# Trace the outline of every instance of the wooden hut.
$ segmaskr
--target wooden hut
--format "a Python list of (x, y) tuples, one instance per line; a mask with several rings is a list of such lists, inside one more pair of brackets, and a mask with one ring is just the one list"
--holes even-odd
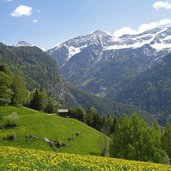
[(68, 117), (68, 109), (58, 109), (58, 112), (59, 116), (64, 117)]

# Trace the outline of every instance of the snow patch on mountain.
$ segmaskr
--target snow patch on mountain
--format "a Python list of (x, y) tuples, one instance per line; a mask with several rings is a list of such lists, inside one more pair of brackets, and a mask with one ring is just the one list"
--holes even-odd
[(163, 39), (163, 41), (167, 40), (171, 40), (171, 35), (168, 36)]
[(119, 49), (134, 48), (139, 48), (145, 45), (145, 44), (149, 44), (153, 39), (152, 37), (151, 39), (142, 41), (138, 41), (132, 44), (117, 45), (114, 45), (106, 47), (105, 51), (106, 50), (112, 50)]
[(168, 49), (169, 50), (170, 49), (171, 51), (171, 44), (159, 43), (154, 43), (156, 44), (152, 44), (151, 47), (154, 47), (152, 48), (156, 49), (157, 53), (158, 52), (164, 49)]
[[(169, 48), (169, 44), (171, 44), (171, 38), (170, 34), (168, 37), (167, 33), (168, 27), (159, 27), (154, 29), (153, 29), (149, 31), (149, 30), (143, 33), (142, 33), (135, 35), (124, 35), (120, 37), (113, 37), (113, 44), (109, 46), (105, 47), (105, 50), (125, 49), (126, 48), (139, 48), (145, 45), (145, 44), (149, 44), (150, 45), (158, 51), (162, 50), (164, 48)], [(171, 46), (170, 47), (171, 49)]]
[(73, 46), (69, 46), (68, 48), (69, 54), (66, 60), (67, 61), (69, 61), (71, 57), (78, 53), (80, 53), (86, 46), (87, 48), (87, 45), (83, 45), (85, 46), (77, 47), (77, 48)]

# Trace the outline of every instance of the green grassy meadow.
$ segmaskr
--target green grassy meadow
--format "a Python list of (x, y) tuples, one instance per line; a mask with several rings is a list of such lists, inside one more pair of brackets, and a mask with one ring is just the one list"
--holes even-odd
[[(9, 118), (11, 114), (15, 112), (17, 116), (15, 120), (16, 120), (17, 126), (13, 128), (4, 129), (0, 129), (0, 146), (11, 146), (25, 148), (45, 150), (64, 152), (70, 153), (89, 154), (94, 154), (99, 155), (101, 152), (101, 138), (103, 135), (99, 132), (83, 123), (74, 119), (60, 117), (55, 114), (50, 115), (31, 109), (24, 107), (0, 106), (0, 117), (1, 115), (0, 124), (1, 125)], [(67, 145), (56, 149), (52, 148), (49, 144), (44, 141), (44, 136), (51, 140), (59, 140), (65, 143)], [(9, 135), (14, 135), (17, 139), (13, 141), (6, 140), (3, 138)], [(36, 137), (34, 140), (28, 141), (25, 137), (30, 135)], [(80, 135), (75, 135), (78, 133)]]

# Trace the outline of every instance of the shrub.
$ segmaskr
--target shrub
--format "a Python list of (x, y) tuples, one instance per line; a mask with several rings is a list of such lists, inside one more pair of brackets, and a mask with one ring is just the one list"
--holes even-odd
[(25, 140), (30, 142), (36, 140), (38, 138), (34, 135), (26, 135), (25, 138)]
[(5, 121), (4, 126), (5, 129), (12, 128), (16, 127), (17, 126), (16, 122), (18, 118), (18, 116), (16, 112), (12, 112), (7, 118)]
[(73, 139), (73, 137), (68, 137), (68, 141), (72, 141)]
[(66, 146), (66, 144), (60, 140), (57, 140), (53, 141), (54, 147), (55, 145), (58, 149), (59, 148), (63, 146)]
[(11, 135), (8, 135), (2, 139), (6, 140), (11, 141), (16, 141), (16, 136), (13, 134), (9, 134)]
[(16, 127), (17, 125), (14, 120), (9, 119), (8, 118), (4, 124), (4, 128), (7, 129)]
[(61, 148), (59, 147), (66, 146), (66, 143), (62, 142), (64, 141), (59, 140), (55, 139), (57, 140), (51, 140), (46, 137), (44, 137), (44, 140), (52, 147)]
[(76, 132), (76, 136), (79, 136), (80, 134), (80, 132)]

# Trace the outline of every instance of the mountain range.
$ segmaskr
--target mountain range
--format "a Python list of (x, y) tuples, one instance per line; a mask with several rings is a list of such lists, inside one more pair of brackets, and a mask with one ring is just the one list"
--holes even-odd
[(170, 52), (171, 42), (171, 27), (165, 27), (164, 26), (133, 35), (124, 35), (120, 37), (115, 37), (109, 34), (102, 31), (98, 30), (88, 35), (84, 36), (80, 36), (69, 40), (47, 51), (47, 53), (53, 57), (59, 64), (60, 70), (63, 76), (69, 81), (77, 85), (78, 87), (97, 95), (104, 96), (106, 95), (106, 91), (119, 82), (128, 77), (131, 77), (141, 72), (142, 72), (156, 63), (156, 61), (165, 55)]
[(170, 63), (171, 51), (171, 27), (167, 26), (163, 26), (132, 35), (123, 35), (119, 37), (116, 37), (108, 33), (98, 30), (90, 34), (83, 36), (79, 36), (59, 44), (53, 48), (48, 50), (44, 53), (41, 49), (34, 47), (30, 42), (21, 41), (14, 47), (1, 44), (0, 49), (0, 53), (1, 61), (6, 62), (11, 65), (20, 70), (26, 79), (29, 88), (31, 89), (42, 86), (46, 88), (51, 95), (62, 100), (68, 106), (72, 107), (77, 106), (81, 106), (87, 109), (92, 106), (95, 106), (100, 113), (107, 114), (113, 114), (117, 117), (121, 113), (125, 113), (129, 114), (134, 111), (140, 111), (144, 117), (150, 120), (154, 117), (158, 119), (161, 124), (165, 124), (165, 122), (171, 122), (171, 109), (169, 105), (171, 100), (170, 91), (171, 82), (170, 73), (171, 67)]
[[(170, 107), (168, 106), (171, 99), (170, 95), (168, 94), (169, 90), (169, 83), (171, 79), (169, 76), (169, 60), (164, 59), (171, 57), (168, 55), (171, 51), (171, 27), (167, 26), (161, 26), (150, 30), (132, 35), (123, 35), (119, 37), (116, 37), (108, 33), (98, 30), (88, 35), (83, 36), (79, 36), (59, 44), (46, 52), (48, 54), (59, 63), (59, 68), (61, 73), (64, 78), (77, 86), (77, 87), (95, 95), (124, 103), (136, 105), (153, 114), (155, 113), (159, 113), (163, 116), (165, 113), (170, 118)], [(148, 84), (157, 89), (153, 93), (155, 97), (155, 101), (149, 92), (150, 87), (146, 85)], [(157, 79), (156, 82), (160, 82), (160, 88), (156, 88), (156, 85), (150, 80)], [(163, 62), (167, 67), (163, 68)], [(168, 80), (163, 83), (163, 79)], [(167, 87), (167, 91), (163, 90)], [(166, 122), (168, 119), (165, 119)]]
[(152, 117), (148, 113), (143, 111), (137, 107), (133, 105), (128, 105), (116, 102), (112, 100), (112, 102), (106, 99), (95, 96), (80, 90), (73, 85), (66, 81), (64, 81), (59, 72), (59, 68), (57, 62), (39, 48), (34, 46), (23, 46), (17, 47), (11, 46), (7, 46), (1, 43), (0, 44), (0, 65), (8, 65), (11, 69), (12, 73), (13, 71), (15, 75), (20, 75), (25, 80), (27, 87), (30, 91), (35, 90), (33, 89), (42, 87), (46, 89), (53, 100), (55, 105), (58, 107), (70, 107), (68, 108), (77, 107), (82, 107), (86, 110), (94, 105), (98, 112), (105, 115), (109, 114), (113, 115), (118, 116), (122, 113), (130, 114), (135, 111), (141, 113), (143, 117), (147, 120), (152, 120)]

